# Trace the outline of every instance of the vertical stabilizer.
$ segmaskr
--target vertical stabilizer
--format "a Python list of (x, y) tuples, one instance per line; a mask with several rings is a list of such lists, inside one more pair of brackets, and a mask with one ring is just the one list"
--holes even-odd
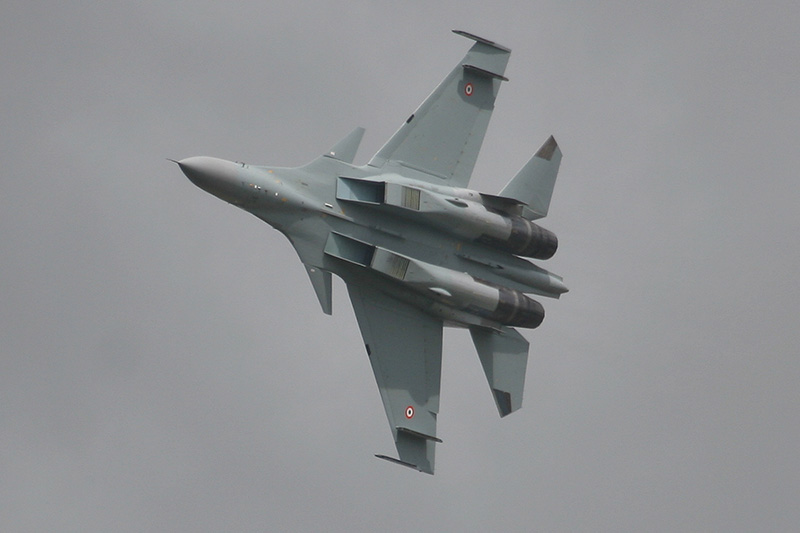
[(323, 156), (329, 157), (352, 164), (365, 131), (363, 127), (356, 127), (350, 134), (340, 141)]
[(476, 327), (471, 327), (470, 332), (495, 401), (499, 414), (503, 417), (520, 408), (522, 403), (529, 344), (527, 340), (513, 328), (504, 328), (500, 331)]
[(526, 204), (523, 210), (523, 217), (532, 220), (545, 217), (548, 212), (557, 175), (562, 157), (562, 152), (552, 135), (528, 162), (506, 186), (500, 193), (500, 196), (516, 199)]

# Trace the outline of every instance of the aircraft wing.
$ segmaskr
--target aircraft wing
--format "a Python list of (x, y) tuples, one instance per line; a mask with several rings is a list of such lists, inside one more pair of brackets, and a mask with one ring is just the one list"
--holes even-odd
[(371, 287), (348, 282), (348, 290), (396, 444), (399, 459), (377, 455), (381, 458), (433, 474), (435, 443), (442, 441), (436, 437), (436, 421), (439, 405), (443, 322)]
[(419, 171), (415, 178), (457, 187), (465, 187), (469, 181), (489, 122), (501, 81), (506, 80), (504, 73), (511, 51), (493, 42), (462, 31), (453, 31), (458, 34), (476, 41), (466, 55), (440, 84), (369, 162), (370, 166), (381, 168), (387, 172), (396, 171), (408, 175), (408, 169)]

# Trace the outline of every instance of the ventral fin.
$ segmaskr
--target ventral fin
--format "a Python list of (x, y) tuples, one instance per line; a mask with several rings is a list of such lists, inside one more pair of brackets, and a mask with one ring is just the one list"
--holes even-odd
[(331, 273), (310, 265), (304, 265), (308, 274), (320, 304), (324, 313), (330, 315), (332, 314), (332, 277)]

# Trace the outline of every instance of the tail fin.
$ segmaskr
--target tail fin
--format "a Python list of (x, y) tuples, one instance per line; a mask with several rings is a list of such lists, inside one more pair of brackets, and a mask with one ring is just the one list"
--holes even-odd
[(471, 327), (470, 332), (496, 403), (500, 416), (503, 417), (520, 408), (522, 403), (529, 344), (527, 340), (514, 329), (505, 327), (498, 331), (476, 327)]
[(525, 203), (526, 205), (523, 209), (523, 216), (531, 220), (545, 217), (548, 212), (555, 182), (562, 157), (562, 153), (552, 135), (528, 162), (504, 188), (500, 193), (500, 196), (513, 198)]
[(340, 141), (323, 156), (337, 159), (346, 163), (353, 163), (357, 151), (365, 131), (363, 127), (356, 127), (353, 131)]

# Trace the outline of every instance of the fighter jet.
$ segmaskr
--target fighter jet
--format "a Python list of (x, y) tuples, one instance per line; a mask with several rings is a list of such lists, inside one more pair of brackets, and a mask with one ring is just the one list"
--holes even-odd
[(433, 475), (439, 406), (443, 326), (468, 328), (501, 418), (521, 408), (529, 343), (515, 328), (537, 328), (544, 319), (544, 308), (528, 295), (556, 298), (568, 291), (561, 278), (532, 263), (530, 259), (547, 260), (557, 251), (557, 236), (533, 222), (547, 215), (562, 153), (552, 136), (496, 196), (467, 188), (510, 56), (509, 48), (461, 30), (453, 32), (474, 41), (469, 51), (365, 166), (352, 164), (365, 129), (358, 127), (327, 152), (300, 168), (260, 166), (203, 156), (176, 161), (182, 171), (198, 187), (258, 217), (285, 235), (300, 257), (324, 313), (332, 314), (332, 273), (345, 282), (375, 376), (399, 457), (377, 456)]

